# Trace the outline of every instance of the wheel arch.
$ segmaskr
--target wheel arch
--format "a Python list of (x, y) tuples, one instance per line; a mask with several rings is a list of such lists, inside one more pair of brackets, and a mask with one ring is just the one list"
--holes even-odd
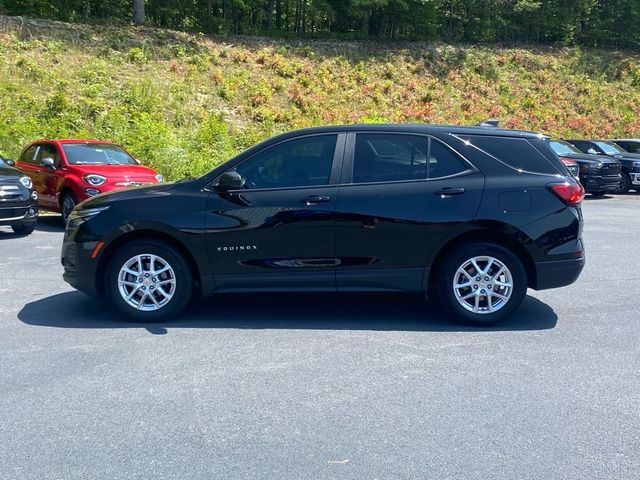
[(194, 283), (195, 290), (201, 293), (202, 286), (200, 270), (195, 259), (189, 250), (183, 243), (169, 233), (156, 230), (146, 229), (140, 229), (124, 234), (108, 244), (102, 252), (96, 270), (96, 289), (98, 294), (102, 296), (106, 291), (106, 279), (107, 267), (110, 260), (118, 250), (124, 245), (132, 241), (146, 239), (164, 242), (175, 248), (182, 254), (189, 266)]
[[(507, 248), (515, 254), (521, 262), (527, 276), (527, 285), (531, 287), (536, 284), (536, 270), (533, 258), (522, 244), (513, 238), (513, 234), (509, 234), (500, 229), (479, 228), (472, 230), (463, 232), (449, 239), (438, 251), (433, 258), (429, 272), (426, 288), (430, 297), (436, 285), (436, 282), (445, 260), (454, 250), (465, 244), (483, 242), (492, 242)], [(504, 227), (513, 228), (503, 225)]]

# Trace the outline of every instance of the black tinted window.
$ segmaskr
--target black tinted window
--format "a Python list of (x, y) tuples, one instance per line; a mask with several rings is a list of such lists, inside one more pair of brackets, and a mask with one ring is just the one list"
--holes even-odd
[(29, 148), (22, 154), (22, 155), (20, 159), (21, 162), (32, 163), (36, 163), (36, 161), (35, 156), (39, 147), (37, 146), (33, 146)]
[(469, 168), (463, 160), (449, 148), (437, 140), (431, 140), (431, 144), (429, 152), (429, 167), (428, 174), (429, 178), (438, 178), (452, 175), (463, 172)]
[(530, 143), (525, 138), (505, 137), (479, 136), (461, 136), (462, 139), (468, 141), (474, 146), (480, 149), (513, 168), (520, 170), (538, 173), (553, 174), (563, 173), (557, 168), (541, 153)]
[(615, 142), (619, 145), (625, 150), (628, 152), (635, 153), (639, 153), (640, 149), (640, 142)]
[(266, 149), (260, 152), (236, 167), (235, 171), (245, 179), (247, 188), (274, 188), (307, 186), (328, 184), (338, 135), (323, 135), (302, 138), (288, 141)]
[(426, 179), (428, 138), (414, 135), (378, 134), (357, 134), (353, 173), (353, 183), (360, 183), (394, 181), (420, 179)]

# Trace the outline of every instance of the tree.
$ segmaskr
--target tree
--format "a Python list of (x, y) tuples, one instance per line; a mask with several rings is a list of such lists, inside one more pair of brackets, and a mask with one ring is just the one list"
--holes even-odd
[(146, 21), (145, 14), (145, 0), (133, 0), (133, 23), (136, 25), (144, 25)]

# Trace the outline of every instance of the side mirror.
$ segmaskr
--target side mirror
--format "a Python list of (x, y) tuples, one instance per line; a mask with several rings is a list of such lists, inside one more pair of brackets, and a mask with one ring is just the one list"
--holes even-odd
[(46, 167), (48, 167), (52, 169), (55, 169), (55, 164), (54, 159), (49, 157), (46, 157), (41, 160), (41, 164)]
[(7, 165), (13, 167), (15, 166), (15, 162), (14, 160), (6, 159), (4, 160)]
[(234, 190), (243, 188), (245, 184), (245, 179), (241, 175), (236, 172), (230, 171), (232, 172), (225, 172), (220, 178), (218, 182), (215, 186), (215, 189), (220, 192), (225, 192), (230, 190)]

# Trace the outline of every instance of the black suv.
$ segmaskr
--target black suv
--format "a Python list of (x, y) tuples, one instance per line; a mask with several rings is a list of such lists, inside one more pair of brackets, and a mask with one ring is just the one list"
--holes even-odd
[(65, 281), (93, 296), (107, 295), (122, 311), (139, 320), (157, 320), (178, 314), (188, 303), (195, 291), (206, 297), (216, 292), (279, 291), (354, 292), (425, 292), (438, 298), (448, 313), (457, 319), (486, 324), (503, 319), (519, 307), (528, 288), (545, 289), (568, 285), (577, 279), (584, 265), (581, 201), (585, 192), (549, 147), (549, 139), (539, 134), (482, 127), (455, 127), (408, 125), (326, 126), (292, 132), (265, 141), (195, 180), (99, 195), (78, 205), (68, 220), (62, 250)]
[(617, 192), (620, 188), (622, 180), (621, 173), (621, 165), (619, 161), (613, 158), (603, 155), (599, 155), (584, 153), (568, 142), (559, 140), (552, 140), (550, 143), (551, 148), (562, 160), (566, 159), (575, 161), (579, 167), (579, 178), (586, 192), (596, 196)]
[[(605, 155), (618, 160), (621, 164), (621, 174), (622, 180), (620, 186), (617, 191), (619, 193), (626, 193), (631, 189), (640, 190), (640, 182), (634, 183), (631, 175), (635, 173), (640, 173), (640, 154), (628, 152), (616, 144), (610, 141), (600, 140), (566, 140), (585, 153), (596, 155)], [(635, 174), (633, 180), (638, 178)]]
[[(640, 193), (640, 158), (637, 159), (629, 164), (627, 169), (631, 183), (631, 188)], [(613, 142), (627, 152), (636, 155), (640, 155), (640, 139), (615, 139), (610, 141)]]
[(15, 233), (21, 235), (26, 235), (31, 234), (34, 230), (36, 225), (38, 212), (37, 201), (37, 194), (33, 189), (33, 185), (31, 179), (23, 174), (20, 170), (14, 168), (14, 162), (0, 157), (0, 225), (5, 226), (11, 226)]

